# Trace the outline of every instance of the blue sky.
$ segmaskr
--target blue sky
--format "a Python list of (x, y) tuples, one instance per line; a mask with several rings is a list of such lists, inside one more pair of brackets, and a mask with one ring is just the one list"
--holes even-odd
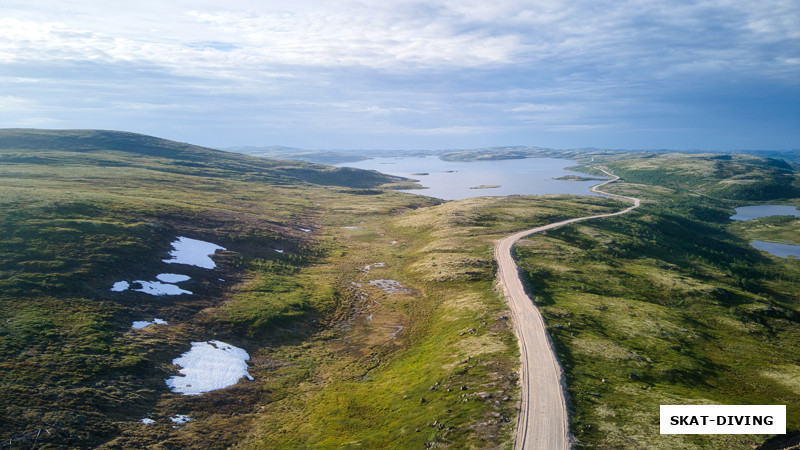
[(309, 148), (429, 149), (521, 145), (561, 148), (800, 149), (800, 3), (796, 0), (711, 0), (705, 1), (617, 0), (458, 0), (310, 1), (178, 0), (98, 1), (3, 0), (0, 6), (0, 127), (122, 129), (208, 146), (281, 145)]

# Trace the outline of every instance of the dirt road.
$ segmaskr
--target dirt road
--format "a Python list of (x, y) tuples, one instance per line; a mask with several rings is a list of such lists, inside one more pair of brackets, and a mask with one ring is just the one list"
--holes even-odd
[(498, 281), (504, 291), (511, 310), (515, 332), (519, 342), (521, 358), (521, 400), (514, 449), (539, 449), (548, 450), (567, 449), (571, 447), (568, 415), (565, 396), (566, 386), (564, 375), (556, 356), (555, 349), (546, 331), (544, 320), (531, 298), (525, 292), (511, 251), (516, 242), (527, 236), (577, 222), (625, 214), (640, 205), (640, 199), (605, 193), (598, 189), (620, 179), (604, 169), (599, 169), (614, 178), (591, 188), (592, 191), (613, 198), (633, 202), (632, 206), (614, 213), (582, 217), (562, 221), (519, 232), (505, 238), (495, 245), (495, 257), (498, 263)]

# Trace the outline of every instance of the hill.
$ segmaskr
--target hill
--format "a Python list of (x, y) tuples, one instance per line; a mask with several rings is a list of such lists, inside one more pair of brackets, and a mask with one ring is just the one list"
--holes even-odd
[[(512, 232), (569, 218), (615, 211), (623, 206), (612, 199), (566, 195), (487, 197), (448, 202), (393, 191), (408, 182), (370, 172), (233, 154), (131, 133), (90, 130), (0, 130), (0, 442), (0, 446), (72, 448), (190, 448), (407, 447), (510, 448), (518, 398), (518, 351), (505, 302), (495, 285), (494, 242)], [(733, 208), (751, 202), (724, 190), (763, 181), (780, 189), (750, 190), (797, 206), (792, 189), (798, 177), (777, 160), (739, 155), (574, 151), (569, 157), (623, 172), (626, 180), (612, 189), (644, 199), (642, 207), (629, 215), (568, 226), (522, 242), (515, 253), (544, 314), (569, 382), (572, 432), (585, 447), (753, 448), (764, 436), (659, 436), (656, 418), (659, 404), (756, 402), (789, 405), (789, 430), (798, 430), (799, 261), (771, 256), (750, 247), (749, 239), (796, 240), (797, 218), (779, 217), (732, 224)], [(181, 385), (179, 357), (197, 349), (227, 351), (225, 361), (248, 374), (226, 388), (189, 396), (169, 386)], [(201, 267), (172, 261), (179, 247), (200, 241), (208, 248)], [(229, 360), (243, 351), (250, 357), (246, 362)], [(514, 156), (519, 149), (507, 148), (498, 157)]]
[[(402, 233), (387, 226), (388, 220), (440, 202), (387, 189), (406, 182), (373, 172), (238, 155), (136, 134), (107, 131), (0, 130), (0, 354), (0, 443), (14, 447), (49, 446), (64, 448), (190, 448), (336, 446), (357, 440), (369, 446), (386, 446), (400, 436), (413, 446), (431, 442), (502, 444), (510, 436), (516, 391), (513, 382), (515, 344), (493, 287), (491, 264), (467, 264), (445, 284), (410, 269), (406, 259), (434, 240), (424, 233)], [(248, 353), (247, 377), (224, 389), (188, 396), (172, 390), (164, 381), (180, 375), (176, 359), (197, 346), (222, 348), (221, 342)], [(206, 242), (214, 265), (203, 267), (168, 262), (182, 242)], [(491, 346), (463, 347), (466, 337)], [(490, 397), (485, 391), (488, 382), (495, 386)], [(454, 296), (462, 301), (443, 304)]]
[(369, 188), (403, 181), (398, 177), (392, 177), (372, 171), (358, 171), (348, 168), (338, 168), (297, 161), (285, 161), (241, 155), (128, 132), (96, 130), (43, 130), (5, 129), (0, 131), (0, 147), (3, 151), (1, 164), (37, 164), (42, 165), (69, 164), (86, 166), (123, 168), (144, 165), (150, 170), (183, 175), (218, 178), (234, 178), (239, 180), (280, 184), (292, 184), (303, 182), (321, 185), (360, 188)]

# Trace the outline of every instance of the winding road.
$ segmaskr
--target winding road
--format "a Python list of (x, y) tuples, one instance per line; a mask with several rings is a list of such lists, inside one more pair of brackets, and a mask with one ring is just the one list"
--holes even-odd
[(618, 212), (575, 218), (553, 223), (516, 233), (501, 240), (495, 245), (495, 258), (498, 263), (498, 280), (507, 298), (520, 348), (521, 365), (520, 370), (521, 396), (514, 449), (541, 449), (546, 450), (569, 449), (572, 442), (569, 430), (569, 421), (565, 396), (566, 388), (564, 373), (558, 361), (552, 341), (547, 333), (544, 320), (534, 302), (526, 293), (519, 275), (519, 270), (512, 256), (512, 247), (521, 239), (534, 234), (577, 222), (626, 214), (640, 205), (640, 199), (612, 194), (598, 190), (603, 186), (618, 181), (618, 177), (603, 168), (599, 169), (613, 178), (590, 188), (593, 192), (613, 198), (632, 202), (632, 206)]

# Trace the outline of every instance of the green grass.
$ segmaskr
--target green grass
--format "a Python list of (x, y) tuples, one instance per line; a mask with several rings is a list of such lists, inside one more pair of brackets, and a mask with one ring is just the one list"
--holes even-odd
[(649, 197), (653, 202), (628, 215), (559, 229), (534, 237), (515, 250), (544, 314), (566, 370), (572, 409), (572, 430), (582, 445), (591, 448), (645, 447), (650, 448), (747, 448), (748, 442), (757, 443), (764, 439), (758, 436), (661, 436), (658, 432), (659, 404), (787, 404), (787, 430), (800, 429), (800, 398), (792, 383), (800, 349), (800, 266), (797, 261), (772, 258), (752, 249), (747, 242), (731, 232), (730, 211), (712, 201), (693, 196), (674, 195)]
[[(407, 182), (374, 173), (236, 155), (129, 133), (90, 131), (0, 130), (0, 404), (1, 440), (28, 446), (41, 428), (39, 444), (76, 448), (104, 445), (117, 448), (411, 447), (510, 448), (519, 392), (517, 384), (518, 352), (504, 299), (495, 288), (494, 241), (512, 232), (568, 218), (619, 210), (621, 202), (595, 197), (563, 196), (484, 198), (447, 202), (389, 191)], [(569, 379), (574, 433), (586, 447), (742, 446), (741, 439), (654, 436), (653, 406), (661, 403), (754, 402), (797, 404), (798, 262), (771, 258), (746, 245), (751, 236), (790, 237), (797, 222), (769, 218), (746, 224), (728, 222), (734, 203), (712, 197), (750, 177), (785, 187), (786, 169), (775, 162), (734, 156), (730, 160), (701, 156), (635, 156), (593, 151), (592, 156), (627, 172), (626, 178), (661, 183), (651, 174), (675, 171), (675, 186), (619, 184), (619, 193), (645, 197), (645, 207), (629, 215), (556, 230), (518, 247), (518, 254), (546, 315)], [(162, 380), (177, 373), (171, 361), (198, 340), (220, 339), (248, 350), (253, 381), (193, 398), (170, 393)], [(217, 255), (218, 269), (184, 268), (193, 297), (158, 298), (132, 292), (111, 293), (109, 287), (120, 279), (145, 279), (175, 268), (161, 263), (176, 235), (205, 239), (229, 249)], [(368, 283), (379, 278), (401, 281), (409, 292), (389, 294)], [(164, 317), (171, 325), (131, 331), (130, 322)], [(175, 414), (189, 414), (196, 420), (174, 429), (168, 419)], [(796, 406), (789, 407), (791, 429), (798, 428)], [(159, 421), (150, 427), (137, 422), (146, 415)], [(530, 154), (509, 148), (503, 158)], [(697, 174), (710, 167), (711, 181)], [(537, 150), (539, 155), (558, 156), (557, 152)]]

